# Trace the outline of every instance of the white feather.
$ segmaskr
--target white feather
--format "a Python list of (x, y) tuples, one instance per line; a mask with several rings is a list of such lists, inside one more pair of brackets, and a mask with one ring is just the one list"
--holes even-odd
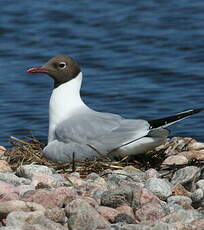
[(82, 80), (82, 73), (80, 72), (77, 77), (66, 83), (62, 84), (58, 87), (54, 89), (51, 95), (49, 105), (49, 128), (48, 143), (52, 141), (55, 137), (54, 135), (56, 126), (60, 123), (65, 119), (67, 119), (73, 115), (77, 109), (83, 109), (87, 107), (82, 100), (80, 96), (80, 91)]

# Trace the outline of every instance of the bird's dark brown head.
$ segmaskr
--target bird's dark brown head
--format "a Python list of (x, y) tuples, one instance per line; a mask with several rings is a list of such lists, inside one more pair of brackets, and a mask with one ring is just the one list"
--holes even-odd
[(69, 56), (59, 55), (61, 56), (56, 56), (52, 58), (45, 64), (41, 67), (34, 67), (30, 69), (27, 70), (27, 73), (43, 73), (47, 74), (53, 78), (54, 80), (54, 86), (55, 88), (62, 84), (71, 80), (75, 78), (80, 72), (80, 68), (77, 62)]

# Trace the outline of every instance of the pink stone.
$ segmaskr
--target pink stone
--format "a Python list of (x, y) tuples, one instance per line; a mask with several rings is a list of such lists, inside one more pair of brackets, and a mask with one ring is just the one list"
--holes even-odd
[(10, 212), (17, 211), (32, 211), (39, 210), (44, 212), (46, 210), (42, 207), (43, 206), (32, 202), (26, 202), (18, 200), (13, 200), (11, 201), (4, 201), (0, 203), (0, 219), (5, 218)]
[(31, 185), (36, 186), (40, 183), (47, 185), (51, 187), (57, 187), (61, 185), (62, 184), (51, 175), (47, 175), (42, 173), (37, 173), (39, 174), (34, 174), (32, 178), (32, 182)]
[(150, 191), (145, 188), (143, 188), (141, 192), (140, 199), (140, 204), (142, 205), (147, 203), (151, 203), (149, 202), (156, 204), (161, 204), (161, 200), (157, 197)]
[(16, 192), (17, 191), (15, 186), (10, 184), (3, 181), (0, 181), (0, 192), (1, 194), (4, 193)]
[(181, 155), (172, 155), (174, 156), (170, 156), (165, 159), (162, 164), (165, 165), (183, 165), (188, 163), (188, 160), (185, 156)]
[(191, 222), (190, 224), (196, 228), (194, 229), (202, 229), (204, 226), (204, 218), (200, 219), (198, 219)]
[(146, 180), (150, 178), (158, 178), (159, 177), (159, 173), (157, 172), (158, 171), (152, 168), (151, 168), (149, 169), (145, 172), (145, 178)]
[(140, 208), (135, 211), (135, 217), (140, 221), (154, 221), (159, 219), (167, 214), (163, 207), (162, 206), (161, 200), (157, 197), (150, 191), (144, 188), (143, 188), (141, 192), (140, 199), (139, 197)]
[(3, 181), (0, 181), (0, 202), (5, 201), (14, 200), (18, 200), (19, 198), (19, 197), (16, 187), (10, 184)]
[(0, 156), (3, 156), (6, 150), (5, 147), (1, 146), (0, 147)]
[(77, 198), (68, 204), (65, 209), (66, 216), (69, 218), (69, 228), (74, 230), (81, 229), (85, 229), (89, 230), (96, 229), (110, 229), (107, 227), (110, 227), (110, 223), (102, 216), (89, 204), (85, 201), (81, 199)]
[(0, 150), (2, 151), (6, 151), (6, 148), (4, 146), (0, 146)]
[(195, 141), (197, 140), (192, 139), (189, 143), (188, 146), (188, 150), (197, 150), (204, 149), (204, 143), (200, 142)]
[(130, 206), (124, 205), (123, 206), (117, 207), (116, 210), (121, 214), (125, 214), (133, 218), (134, 220), (135, 218), (135, 216), (133, 210)]
[(160, 204), (156, 203), (155, 204), (151, 203), (146, 203), (139, 209), (135, 212), (135, 214), (136, 218), (140, 221), (154, 221), (158, 220), (166, 215), (166, 213), (163, 208), (162, 208)]
[(117, 210), (109, 207), (104, 206), (100, 206), (95, 210), (97, 210), (99, 214), (109, 221), (112, 221), (113, 222), (115, 218), (119, 213)]
[(184, 156), (189, 160), (194, 160), (192, 159), (200, 160), (198, 161), (204, 160), (204, 150), (193, 150), (189, 151), (184, 151), (179, 154)]
[(0, 160), (0, 172), (11, 172), (12, 170), (7, 161), (3, 160)]
[(87, 182), (77, 176), (73, 175), (65, 174), (63, 175), (66, 180), (67, 178), (68, 183), (69, 181), (71, 185), (78, 186), (82, 186), (87, 184)]
[(67, 187), (60, 187), (51, 191), (43, 189), (40, 189), (29, 193), (25, 193), (25, 196), (22, 197), (22, 200), (26, 201), (35, 202), (39, 204), (40, 204), (46, 208), (49, 208), (62, 207), (64, 203), (68, 203), (72, 201), (72, 200), (76, 198), (77, 194), (75, 191)]
[(84, 197), (80, 196), (79, 198), (85, 201), (91, 205), (91, 206), (95, 208), (98, 207), (98, 202), (92, 198), (88, 197)]

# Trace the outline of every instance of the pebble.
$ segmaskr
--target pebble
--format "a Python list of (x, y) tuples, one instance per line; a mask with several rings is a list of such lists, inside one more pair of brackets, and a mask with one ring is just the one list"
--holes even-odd
[(189, 210), (189, 209), (193, 209), (191, 205), (192, 203), (192, 199), (188, 197), (184, 196), (171, 196), (167, 199), (168, 205), (168, 206), (171, 212), (176, 211), (180, 209)]
[(101, 198), (101, 205), (106, 206), (113, 208), (116, 208), (123, 205), (130, 205), (133, 198), (132, 197), (132, 190), (127, 187), (125, 188), (118, 188), (114, 190), (108, 190), (102, 193)]
[(100, 206), (96, 209), (98, 213), (106, 219), (111, 222), (114, 222), (115, 217), (119, 214), (118, 210), (116, 209), (115, 209), (108, 207), (104, 206)]
[[(40, 211), (27, 212), (21, 211), (14, 211), (16, 212), (11, 212), (7, 217), (7, 226), (18, 226), (23, 228), (24, 229), (32, 229), (37, 229), (37, 228), (35, 228), (40, 225), (40, 228), (38, 227), (39, 230), (40, 229), (45, 230), (43, 229), (58, 230), (66, 230), (67, 228), (62, 226), (62, 225), (53, 221), (52, 221), (44, 216), (44, 212)], [(31, 227), (32, 224), (32, 228)]]
[(199, 218), (201, 219), (197, 219), (193, 221), (190, 223), (192, 227), (193, 225), (194, 229), (199, 230), (203, 230), (204, 228), (204, 218)]
[(15, 186), (14, 186), (11, 184), (7, 183), (3, 181), (0, 181), (0, 202), (5, 201), (13, 200), (17, 200), (19, 199), (19, 195), (18, 191)]
[(64, 209), (58, 208), (54, 208), (50, 209), (46, 209), (44, 213), (47, 218), (57, 223), (65, 224), (66, 220), (65, 212)]
[[(204, 181), (201, 167), (189, 166), (185, 167), (179, 160), (190, 159), (192, 152), (201, 158), (202, 151), (198, 148), (204, 145), (200, 143), (188, 144), (193, 142), (191, 138), (173, 138), (169, 146), (166, 145), (165, 153), (168, 155), (164, 161), (170, 165), (175, 164), (180, 165), (178, 170), (175, 166), (173, 177), (169, 174), (163, 175), (169, 168), (158, 171), (151, 167), (147, 171), (138, 169), (134, 165), (105, 170), (100, 173), (91, 173), (85, 178), (80, 176), (79, 172), (67, 173), (59, 173), (50, 167), (35, 164), (19, 166), (14, 172), (10, 171), (10, 166), (6, 163), (5, 159), (0, 160), (0, 230), (69, 230), (97, 230), (101, 229), (106, 230), (195, 230), (202, 230), (204, 225), (204, 213), (203, 209), (204, 205)], [(1, 163), (9, 168), (1, 170)], [(173, 142), (175, 146), (171, 146)]]
[(145, 172), (144, 177), (146, 180), (152, 178), (159, 178), (160, 176), (159, 172), (156, 170), (152, 168), (151, 168), (146, 171)]
[(80, 199), (75, 199), (66, 206), (65, 209), (66, 216), (68, 217), (68, 225), (70, 229), (74, 229), (81, 230), (87, 229), (93, 230), (99, 228), (97, 229), (102, 229), (110, 226), (110, 223), (102, 216), (89, 204), (85, 201)]
[(151, 191), (151, 192), (162, 200), (165, 200), (172, 194), (170, 185), (163, 179), (155, 178), (151, 178), (147, 180), (145, 184), (145, 188), (146, 188)]
[(200, 179), (202, 180), (197, 181), (196, 186), (197, 184), (197, 187), (202, 189), (203, 191), (204, 189), (204, 179)]
[(128, 215), (123, 213), (121, 213), (117, 215), (113, 221), (113, 223), (119, 223), (117, 222), (131, 224), (136, 224), (136, 223), (135, 219)]
[[(3, 227), (1, 227), (0, 230), (25, 230), (21, 228), (20, 227), (16, 227), (12, 226), (13, 227), (7, 226)], [(42, 228), (41, 230), (43, 230)], [(32, 228), (32, 230), (33, 230), (33, 229)], [(35, 229), (34, 228), (34, 230), (35, 230)], [(39, 228), (39, 230), (40, 230), (40, 229)]]
[(23, 197), (26, 192), (33, 191), (35, 190), (35, 186), (31, 185), (27, 185), (21, 184), (23, 185), (20, 185), (16, 187), (15, 188), (18, 193), (19, 193), (20, 197)]
[(204, 191), (200, 188), (199, 188), (193, 192), (191, 197), (194, 203), (195, 202), (199, 202), (203, 199), (204, 195)]
[(0, 160), (0, 172), (12, 172), (12, 170), (8, 163), (6, 163), (8, 162), (4, 160)]
[(199, 150), (204, 149), (204, 143), (196, 141), (197, 140), (192, 139), (188, 144), (188, 150)]
[(121, 214), (125, 214), (131, 217), (133, 218), (131, 219), (135, 219), (135, 216), (133, 210), (130, 206), (124, 205), (123, 206), (117, 207), (116, 210)]
[(2, 146), (0, 146), (0, 157), (4, 156), (4, 152), (6, 151), (6, 148)]
[(179, 209), (179, 210), (166, 216), (162, 218), (162, 221), (168, 223), (172, 223), (179, 222), (183, 224), (189, 224), (193, 221), (198, 220), (202, 218), (204, 218), (204, 216), (199, 212), (195, 210), (187, 210)]
[(4, 201), (0, 203), (0, 219), (1, 219), (5, 218), (8, 214), (14, 211), (20, 210), (25, 211), (30, 211), (39, 210), (44, 212), (45, 210), (45, 209), (42, 205), (31, 202), (26, 202), (18, 200), (13, 200), (11, 201)]
[(2, 181), (15, 185), (15, 186), (23, 184), (30, 184), (31, 182), (31, 180), (24, 178), (17, 177), (17, 176), (12, 173), (1, 173), (0, 171), (0, 181)]
[(191, 195), (191, 193), (187, 190), (180, 184), (178, 184), (174, 185), (172, 188), (171, 186), (172, 194), (173, 195), (179, 195), (186, 196), (190, 197)]
[(64, 185), (64, 182), (59, 180), (51, 175), (48, 174), (48, 175), (41, 173), (37, 173), (32, 176), (32, 180), (31, 185), (35, 186), (33, 187), (40, 186), (40, 184), (48, 187), (59, 187)]
[(21, 199), (25, 201), (34, 202), (40, 204), (44, 207), (47, 208), (51, 208), (62, 207), (64, 204), (73, 200), (77, 197), (77, 193), (73, 189), (66, 187), (61, 187), (51, 190), (40, 189), (33, 191), (29, 194), (29, 192), (25, 193), (25, 194)]
[(160, 204), (151, 202), (153, 203), (147, 203), (143, 205), (142, 206), (142, 207), (135, 212), (136, 219), (138, 219), (140, 221), (154, 221), (158, 220), (163, 217), (167, 215), (166, 211), (165, 210)]
[(186, 151), (179, 153), (184, 156), (189, 160), (196, 160), (200, 161), (204, 160), (204, 150), (194, 151), (196, 150), (192, 150), (190, 151)]
[(17, 168), (16, 173), (17, 176), (26, 178), (31, 179), (32, 179), (32, 178), (35, 174), (39, 174), (52, 175), (52, 174), (54, 171), (50, 168), (49, 168), (46, 166), (40, 165), (36, 165), (32, 164), (30, 165), (23, 165)]
[(185, 185), (185, 184), (190, 182), (195, 181), (199, 178), (200, 174), (200, 169), (198, 167), (194, 166), (188, 166), (186, 167), (185, 167), (176, 171), (173, 176), (172, 181), (171, 179), (171, 183), (175, 185), (176, 184), (180, 184)]
[(188, 159), (184, 156), (180, 155), (173, 155), (175, 156), (170, 156), (165, 159), (162, 164), (165, 165), (183, 165), (188, 163)]

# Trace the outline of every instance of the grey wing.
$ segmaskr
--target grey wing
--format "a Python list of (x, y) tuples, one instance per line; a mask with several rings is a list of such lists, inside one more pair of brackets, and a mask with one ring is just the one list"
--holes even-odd
[(108, 152), (124, 144), (145, 136), (148, 134), (150, 125), (147, 121), (143, 120), (134, 120), (124, 119), (118, 115), (106, 113), (93, 112), (80, 113), (68, 119), (63, 122), (56, 128), (55, 134), (57, 140), (67, 143), (71, 142), (80, 143), (86, 144), (96, 149), (100, 152)]

